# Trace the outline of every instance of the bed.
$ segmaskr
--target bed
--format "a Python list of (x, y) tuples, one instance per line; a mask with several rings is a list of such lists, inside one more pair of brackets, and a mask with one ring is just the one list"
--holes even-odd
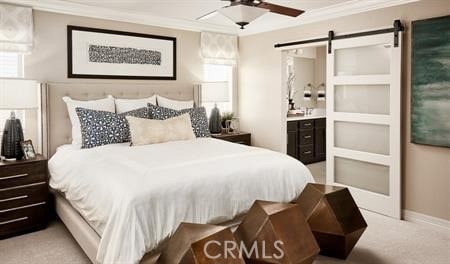
[(153, 90), (146, 85), (133, 85), (133, 92), (123, 89), (117, 84), (102, 85), (96, 84), (49, 84), (43, 91), (47, 113), (44, 117), (48, 124), (46, 134), (49, 153), (50, 186), (56, 192), (56, 212), (93, 263), (124, 263), (153, 262), (160, 249), (181, 222), (223, 224), (232, 225), (239, 221), (239, 217), (248, 210), (256, 199), (286, 202), (293, 200), (300, 194), (306, 184), (313, 181), (311, 174), (303, 164), (283, 154), (259, 148), (245, 146), (210, 138), (202, 138), (186, 141), (177, 141), (129, 148), (128, 144), (114, 144), (86, 150), (77, 149), (70, 145), (70, 127), (61, 97), (66, 95), (79, 99), (99, 98), (109, 94), (117, 97), (132, 98), (146, 97), (155, 93), (178, 99), (193, 99), (195, 92), (187, 87), (157, 87)]

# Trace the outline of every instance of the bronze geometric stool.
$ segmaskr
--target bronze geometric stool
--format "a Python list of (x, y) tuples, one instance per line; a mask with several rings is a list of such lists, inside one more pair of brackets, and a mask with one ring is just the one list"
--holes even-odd
[[(212, 264), (216, 263), (227, 264), (246, 264), (240, 256), (234, 235), (228, 227), (202, 224), (181, 223), (169, 241), (167, 246), (161, 254), (157, 262), (159, 264)], [(233, 242), (237, 247), (227, 252), (225, 247), (232, 248)]]
[[(244, 244), (247, 251), (242, 253), (248, 263), (272, 263), (295, 264), (308, 264), (312, 263), (320, 250), (301, 210), (299, 206), (292, 204), (280, 203), (261, 201), (255, 201), (248, 213), (247, 213), (234, 234), (239, 244)], [(253, 248), (257, 247), (252, 254), (245, 254)]]
[(337, 258), (346, 259), (367, 227), (367, 225), (360, 211), (347, 188), (320, 184), (313, 184), (309, 183), (298, 198), (294, 202), (300, 206), (321, 249), (320, 254)]

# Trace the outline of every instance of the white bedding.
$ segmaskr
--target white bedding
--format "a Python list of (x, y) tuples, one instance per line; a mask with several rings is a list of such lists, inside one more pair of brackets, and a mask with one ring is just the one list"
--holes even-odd
[(102, 263), (137, 263), (147, 251), (151, 250), (175, 231), (180, 222), (207, 223), (217, 223), (232, 219), (248, 210), (256, 199), (283, 202), (291, 201), (300, 194), (307, 182), (314, 181), (309, 171), (301, 162), (282, 154), (258, 148), (244, 146), (209, 138), (133, 147), (126, 144), (109, 145), (86, 150), (76, 149), (69, 145), (60, 147), (49, 163), (51, 187), (62, 192), (71, 203), (102, 237), (96, 259)]

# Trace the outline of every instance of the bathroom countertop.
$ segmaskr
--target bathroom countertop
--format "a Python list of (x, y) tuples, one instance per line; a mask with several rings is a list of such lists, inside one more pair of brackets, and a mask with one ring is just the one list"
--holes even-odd
[(294, 117), (287, 117), (287, 121), (291, 121), (306, 120), (311, 119), (326, 118), (326, 115), (324, 114), (316, 114), (318, 115), (312, 114), (314, 115), (309, 115)]

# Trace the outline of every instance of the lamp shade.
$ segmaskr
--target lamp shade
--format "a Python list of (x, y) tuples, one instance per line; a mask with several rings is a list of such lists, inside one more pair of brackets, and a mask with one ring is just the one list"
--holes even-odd
[(0, 79), (0, 109), (7, 110), (31, 109), (38, 107), (38, 94), (37, 83), (35, 80), (15, 79)]
[(202, 102), (213, 102), (215, 103), (220, 102), (228, 102), (229, 100), (229, 86), (228, 82), (207, 82), (202, 84), (201, 89), (201, 98)]
[(243, 26), (251, 22), (261, 16), (270, 11), (267, 9), (244, 5), (234, 5), (236, 6), (232, 6), (225, 8), (219, 9), (219, 12), (237, 24)]

